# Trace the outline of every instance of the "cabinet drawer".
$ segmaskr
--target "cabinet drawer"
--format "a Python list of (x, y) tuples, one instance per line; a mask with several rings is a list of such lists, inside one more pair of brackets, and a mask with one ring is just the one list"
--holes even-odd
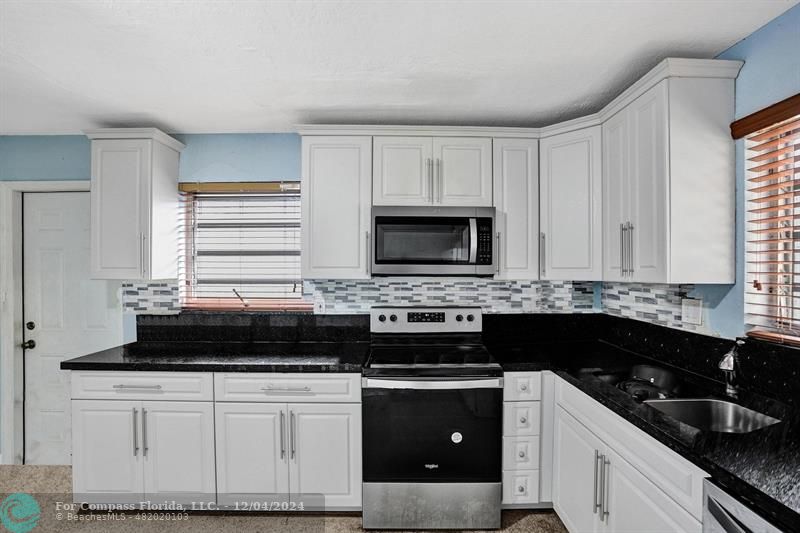
[(537, 436), (527, 436), (523, 437), (503, 437), (503, 470), (531, 470), (539, 468), (539, 456), (540, 452), (539, 447), (540, 438)]
[(221, 402), (263, 402), (286, 401), (297, 403), (313, 402), (356, 403), (361, 402), (360, 374), (301, 374), (267, 373), (216, 373), (214, 386), (216, 401)]
[(504, 401), (537, 401), (541, 399), (541, 372), (506, 372), (504, 375), (505, 384), (503, 393), (504, 397)]
[(131, 371), (127, 372), (105, 371), (71, 371), (71, 398), (76, 399), (148, 400), (203, 401), (213, 401), (213, 379), (210, 373)]
[(528, 436), (539, 435), (540, 429), (540, 402), (507, 402), (503, 404), (503, 432), (505, 436)]
[(539, 470), (521, 470), (519, 471), (503, 471), (502, 480), (502, 504), (527, 504), (539, 502)]

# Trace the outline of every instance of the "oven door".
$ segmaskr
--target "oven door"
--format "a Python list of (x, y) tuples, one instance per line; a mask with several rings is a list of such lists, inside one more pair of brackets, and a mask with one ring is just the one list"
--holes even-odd
[(362, 391), (363, 411), (363, 482), (404, 483), (499, 483), (501, 478), (502, 432), (502, 378), (436, 379), (364, 378)]

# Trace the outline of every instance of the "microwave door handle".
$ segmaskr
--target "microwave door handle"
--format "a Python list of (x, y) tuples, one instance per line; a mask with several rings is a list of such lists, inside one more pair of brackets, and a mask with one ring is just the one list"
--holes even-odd
[(476, 264), (477, 262), (478, 234), (477, 229), (477, 223), (476, 218), (469, 218), (470, 243), (469, 256), (469, 264)]

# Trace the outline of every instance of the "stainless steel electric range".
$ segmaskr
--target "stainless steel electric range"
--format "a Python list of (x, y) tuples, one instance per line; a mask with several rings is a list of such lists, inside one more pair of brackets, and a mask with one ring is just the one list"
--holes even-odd
[(481, 342), (482, 317), (480, 307), (376, 307), (371, 310), (371, 351), (362, 377), (363, 422), (363, 523), (364, 529), (493, 529), (501, 526), (502, 395), (503, 371)]

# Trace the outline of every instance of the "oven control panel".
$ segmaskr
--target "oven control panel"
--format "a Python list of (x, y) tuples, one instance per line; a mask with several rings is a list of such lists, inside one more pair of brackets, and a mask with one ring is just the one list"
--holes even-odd
[(374, 333), (437, 333), (460, 332), (482, 332), (482, 322), (481, 307), (428, 307), (424, 308), (412, 307), (399, 307), (381, 306), (370, 308), (370, 331)]

